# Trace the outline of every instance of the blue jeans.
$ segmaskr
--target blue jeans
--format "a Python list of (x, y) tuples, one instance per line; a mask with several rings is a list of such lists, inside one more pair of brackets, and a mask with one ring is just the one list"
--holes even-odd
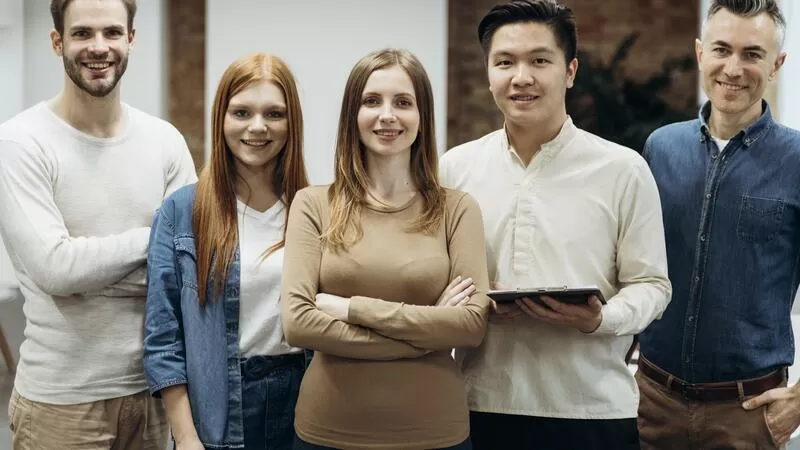
[(302, 353), (285, 355), (269, 356), (255, 356), (241, 360), (242, 384), (242, 403), (245, 446), (246, 450), (291, 450), (294, 439), (294, 413), (301, 381), (306, 367), (306, 355)]

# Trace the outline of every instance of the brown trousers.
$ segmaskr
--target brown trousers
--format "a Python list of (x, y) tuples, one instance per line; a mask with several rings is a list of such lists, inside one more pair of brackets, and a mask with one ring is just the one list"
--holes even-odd
[(9, 403), (9, 418), (13, 450), (69, 450), (73, 449), (92, 450), (165, 450), (168, 444), (169, 430), (165, 412), (160, 399), (152, 398), (147, 391), (129, 396), (75, 405), (54, 405), (31, 401), (19, 395), (15, 389)]
[(640, 404), (638, 414), (638, 424), (640, 440), (642, 450), (771, 450), (783, 448), (776, 445), (772, 434), (766, 422), (766, 407), (749, 411), (742, 408), (741, 403), (748, 398), (743, 397), (737, 401), (717, 402), (705, 402), (685, 400), (682, 396), (657, 383), (638, 371), (636, 377), (640, 392)]

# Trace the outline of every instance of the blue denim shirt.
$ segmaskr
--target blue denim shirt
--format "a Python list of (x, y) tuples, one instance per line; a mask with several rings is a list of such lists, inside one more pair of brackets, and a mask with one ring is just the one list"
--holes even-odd
[(793, 333), (790, 318), (792, 304), (800, 275), (800, 133), (774, 122), (765, 101), (762, 115), (756, 122), (733, 137), (722, 152), (710, 135), (707, 121), (711, 104), (705, 103), (697, 120), (668, 125), (653, 132), (646, 142), (644, 153), (658, 185), (662, 204), (670, 279), (673, 286), (672, 300), (661, 320), (654, 321), (641, 336), (641, 352), (650, 361), (674, 375), (692, 383), (722, 382), (760, 376), (792, 364), (794, 355)]
[(239, 341), (238, 335), (240, 286), (239, 252), (237, 248), (221, 297), (201, 307), (198, 300), (195, 240), (192, 224), (192, 212), (196, 185), (189, 185), (178, 190), (166, 199), (156, 215), (152, 226), (148, 259), (148, 290), (145, 323), (144, 368), (150, 392), (157, 396), (160, 390), (173, 385), (186, 383), (194, 422), (199, 438), (207, 448), (244, 448)]

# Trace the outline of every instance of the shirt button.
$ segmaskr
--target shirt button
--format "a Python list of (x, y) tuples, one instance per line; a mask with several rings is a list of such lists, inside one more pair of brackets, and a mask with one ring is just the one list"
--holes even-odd
[(690, 316), (689, 315), (688, 320), (690, 323), (694, 321), (694, 316)]
[(686, 363), (690, 363), (691, 362), (690, 357), (689, 359), (688, 357), (684, 359), (685, 364)]
[(706, 234), (705, 236), (704, 234), (700, 236), (700, 238), (701, 242), (705, 242), (706, 240)]
[(717, 155), (715, 154), (711, 156), (712, 161), (713, 160), (717, 159)]
[(705, 196), (706, 199), (709, 199), (713, 196), (709, 193), (708, 192)]
[(700, 277), (698, 276), (697, 275), (694, 279), (695, 282), (699, 282), (700, 281)]

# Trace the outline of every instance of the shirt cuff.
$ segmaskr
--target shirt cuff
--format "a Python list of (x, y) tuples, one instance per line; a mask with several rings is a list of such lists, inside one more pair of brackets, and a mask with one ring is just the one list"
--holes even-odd
[(602, 310), (602, 319), (600, 324), (596, 330), (588, 334), (611, 335), (616, 335), (618, 330), (620, 329), (623, 324), (624, 319), (623, 312), (618, 303), (607, 303)]
[(353, 325), (363, 325), (365, 316), (368, 314), (369, 306), (368, 302), (372, 302), (372, 299), (368, 297), (358, 296), (354, 296), (349, 298), (348, 317), (347, 322)]

